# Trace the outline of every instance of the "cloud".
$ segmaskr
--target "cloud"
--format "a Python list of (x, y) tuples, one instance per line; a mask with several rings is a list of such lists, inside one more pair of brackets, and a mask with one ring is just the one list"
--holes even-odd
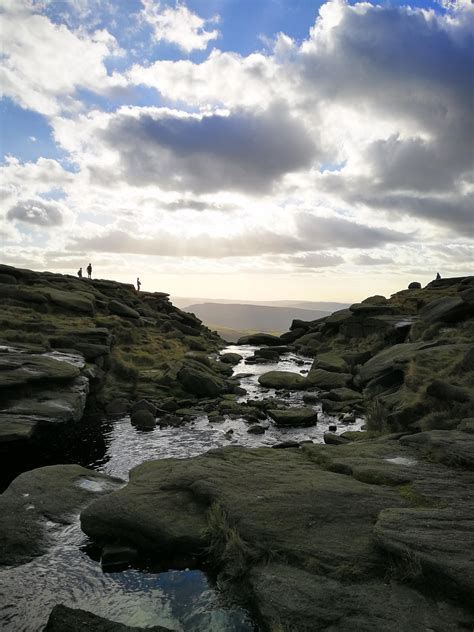
[(142, 0), (143, 7), (142, 18), (152, 26), (154, 35), (157, 41), (163, 40), (176, 45), (188, 54), (194, 50), (203, 50), (207, 48), (209, 42), (219, 37), (219, 30), (206, 30), (206, 26), (218, 22), (218, 16), (205, 20), (188, 9), (184, 2), (177, 1), (173, 9), (156, 0)]
[(98, 30), (91, 34), (69, 30), (65, 25), (55, 24), (46, 17), (37, 13), (34, 4), (25, 0), (14, 2), (7, 0), (0, 9), (0, 31), (2, 35), (2, 65), (0, 69), (0, 83), (2, 87), (2, 96), (10, 97), (21, 106), (49, 116), (59, 113), (62, 107), (73, 107), (75, 91), (80, 87), (101, 93), (115, 85), (122, 85), (126, 83), (117, 75), (109, 76), (104, 62), (106, 58), (118, 53), (119, 49), (115, 38), (105, 30)]
[(205, 232), (189, 236), (178, 235), (163, 229), (157, 236), (133, 235), (128, 231), (117, 229), (100, 231), (98, 235), (89, 237), (76, 237), (71, 241), (70, 248), (74, 250), (151, 255), (153, 256), (198, 257), (216, 259), (230, 257), (250, 257), (271, 254), (301, 254), (295, 264), (307, 267), (321, 267), (340, 264), (342, 260), (338, 254), (320, 253), (331, 248), (369, 248), (383, 245), (387, 243), (401, 243), (410, 241), (411, 236), (388, 229), (367, 227), (345, 219), (316, 217), (308, 213), (299, 213), (296, 219), (296, 231), (286, 233), (261, 227), (250, 228), (231, 236), (216, 236)]
[[(139, 108), (124, 110), (111, 117), (106, 129), (100, 134), (107, 148), (118, 152), (120, 176), (129, 184), (136, 186), (156, 185), (165, 190), (181, 190), (201, 193), (228, 190), (258, 193), (268, 192), (274, 183), (287, 173), (309, 167), (316, 153), (316, 147), (308, 135), (302, 123), (290, 116), (286, 110), (277, 104), (262, 112), (239, 110), (229, 114), (189, 115), (162, 109)], [(102, 177), (99, 168), (95, 177)]]
[(354, 262), (358, 265), (370, 266), (387, 265), (394, 263), (392, 258), (386, 257), (373, 257), (366, 254), (362, 254), (354, 258)]
[(320, 217), (307, 213), (301, 212), (296, 217), (296, 224), (300, 235), (304, 236), (304, 240), (307, 245), (307, 250), (318, 248), (338, 247), (351, 248), (372, 248), (389, 243), (404, 243), (412, 240), (414, 236), (390, 229), (381, 227), (373, 227), (336, 217)]
[(63, 222), (63, 212), (60, 204), (53, 201), (47, 201), (39, 199), (31, 199), (29, 200), (21, 200), (14, 206), (9, 209), (7, 213), (7, 219), (11, 221), (17, 221), (42, 227), (49, 227), (60, 226)]

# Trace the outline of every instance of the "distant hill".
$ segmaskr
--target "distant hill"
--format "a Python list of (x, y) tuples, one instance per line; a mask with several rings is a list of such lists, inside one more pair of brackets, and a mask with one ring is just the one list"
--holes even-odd
[[(185, 306), (185, 310), (194, 314), (204, 322), (207, 326), (218, 330), (225, 339), (231, 340), (225, 333), (224, 328), (235, 330), (243, 335), (249, 331), (253, 331), (273, 333), (282, 333), (288, 330), (293, 319), (314, 320), (325, 317), (331, 312), (327, 310), (303, 309), (291, 307), (275, 307), (250, 304), (226, 304), (207, 302)], [(235, 334), (231, 337), (235, 340)]]
[(216, 298), (216, 299), (196, 297), (182, 297), (170, 296), (171, 300), (174, 305), (182, 309), (187, 309), (191, 306), (199, 304), (223, 304), (228, 305), (232, 304), (261, 306), (278, 307), (288, 307), (300, 309), (323, 311), (327, 313), (331, 313), (338, 310), (347, 308), (351, 303), (320, 301), (288, 300), (265, 301), (237, 300)]

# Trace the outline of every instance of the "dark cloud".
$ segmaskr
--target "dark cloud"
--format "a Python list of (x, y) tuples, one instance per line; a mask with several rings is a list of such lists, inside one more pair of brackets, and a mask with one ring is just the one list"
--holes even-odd
[(31, 199), (27, 200), (21, 200), (7, 211), (7, 219), (11, 221), (18, 221), (43, 227), (47, 227), (60, 226), (63, 222), (63, 214), (58, 203), (52, 201), (48, 201), (37, 199)]
[[(308, 93), (321, 108), (338, 104), (373, 115), (375, 121), (389, 121), (391, 128), (404, 131), (371, 143), (363, 152), (360, 158), (370, 176), (351, 181), (345, 171), (326, 180), (333, 192), (349, 203), (362, 202), (374, 207), (401, 209), (402, 202), (406, 213), (464, 230), (466, 226), (466, 208), (463, 200), (457, 205), (465, 183), (471, 181), (474, 162), (474, 7), (465, 6), (454, 18), (401, 6), (373, 6), (367, 5), (344, 6), (341, 22), (324, 35), (317, 33), (312, 44), (298, 55), (300, 78)], [(445, 198), (442, 203), (434, 199), (442, 194)], [(389, 197), (392, 202), (383, 203), (383, 197)]]
[(311, 252), (301, 255), (293, 256), (286, 259), (287, 262), (292, 264), (299, 268), (307, 268), (312, 269), (335, 266), (344, 263), (344, 260), (341, 256), (333, 254)]
[(286, 110), (279, 106), (274, 106), (263, 112), (236, 111), (227, 116), (216, 114), (200, 117), (174, 115), (168, 111), (150, 113), (148, 109), (131, 114), (122, 112), (113, 117), (102, 136), (109, 147), (119, 152), (122, 176), (129, 184), (139, 186), (153, 184), (167, 190), (187, 190), (200, 193), (229, 190), (257, 193), (267, 192), (284, 174), (309, 167), (316, 153), (316, 149), (302, 123), (290, 116)]
[(236, 206), (231, 204), (207, 202), (194, 199), (179, 199), (172, 202), (160, 202), (159, 206), (164, 209), (174, 211), (185, 210), (193, 210), (201, 212), (210, 210), (217, 211), (228, 211), (237, 210)]
[(308, 213), (299, 213), (296, 218), (298, 231), (307, 246), (306, 250), (312, 250), (316, 248), (341, 247), (348, 248), (371, 248), (390, 243), (404, 243), (412, 240), (412, 236), (386, 228), (370, 227), (341, 218), (321, 218)]

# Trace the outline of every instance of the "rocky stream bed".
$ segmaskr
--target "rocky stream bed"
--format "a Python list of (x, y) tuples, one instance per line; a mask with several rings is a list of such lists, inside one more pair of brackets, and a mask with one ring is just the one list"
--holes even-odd
[[(72, 523), (64, 526), (51, 521), (46, 527), (53, 537), (47, 553), (21, 566), (5, 567), (0, 570), (0, 626), (6, 632), (39, 632), (47, 622), (51, 610), (57, 603), (80, 608), (131, 626), (141, 627), (160, 624), (172, 630), (187, 632), (210, 631), (248, 632), (259, 629), (245, 608), (229, 605), (229, 599), (216, 587), (213, 575), (199, 570), (164, 570), (145, 564), (141, 567), (103, 573), (100, 563), (100, 552), (96, 551), (82, 531), (78, 513)], [(132, 468), (148, 460), (191, 457), (228, 445), (253, 447), (270, 446), (287, 441), (307, 441), (322, 442), (324, 433), (338, 420), (333, 416), (322, 414), (320, 405), (315, 403), (312, 408), (319, 412), (319, 421), (315, 426), (286, 428), (278, 427), (268, 420), (266, 433), (260, 434), (248, 433), (249, 423), (244, 420), (226, 415), (222, 421), (211, 423), (206, 415), (197, 416), (182, 427), (157, 427), (151, 431), (143, 431), (130, 424), (130, 415), (109, 417), (100, 424), (84, 425), (83, 446), (68, 447), (71, 460), (89, 469), (125, 480)], [(294, 354), (285, 354), (278, 363), (245, 364), (245, 359), (253, 355), (257, 347), (233, 345), (223, 349), (222, 353), (238, 353), (244, 359), (234, 367), (234, 374), (244, 374), (241, 383), (247, 392), (240, 400), (275, 397), (275, 390), (261, 387), (257, 378), (262, 374), (274, 369), (299, 373), (308, 371), (313, 360)], [(302, 391), (287, 393), (286, 400), (289, 406), (302, 405)], [(93, 493), (102, 490), (100, 482), (84, 478), (81, 485)], [(351, 429), (360, 429), (362, 417), (350, 424)], [(59, 456), (62, 446), (55, 446), (55, 454)], [(349, 426), (339, 425), (339, 432), (347, 430)], [(66, 357), (67, 361), (74, 363), (75, 358)], [(24, 499), (28, 499), (28, 492), (23, 492)], [(47, 457), (50, 465), (54, 455)]]

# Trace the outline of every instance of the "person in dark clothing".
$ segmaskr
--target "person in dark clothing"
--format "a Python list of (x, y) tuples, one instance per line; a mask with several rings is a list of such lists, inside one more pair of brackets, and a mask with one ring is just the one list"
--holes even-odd
[(437, 280), (441, 279), (441, 276), (439, 272), (437, 272), (436, 279)]
[(141, 292), (140, 291), (141, 285), (140, 279), (138, 277), (136, 282), (137, 288), (137, 293)]
[(77, 273), (78, 277), (81, 278), (82, 278), (83, 274), (82, 271), (82, 267), (80, 267)]
[(86, 269), (87, 269), (88, 277), (90, 280), (92, 272), (92, 267), (91, 263), (89, 263)]

